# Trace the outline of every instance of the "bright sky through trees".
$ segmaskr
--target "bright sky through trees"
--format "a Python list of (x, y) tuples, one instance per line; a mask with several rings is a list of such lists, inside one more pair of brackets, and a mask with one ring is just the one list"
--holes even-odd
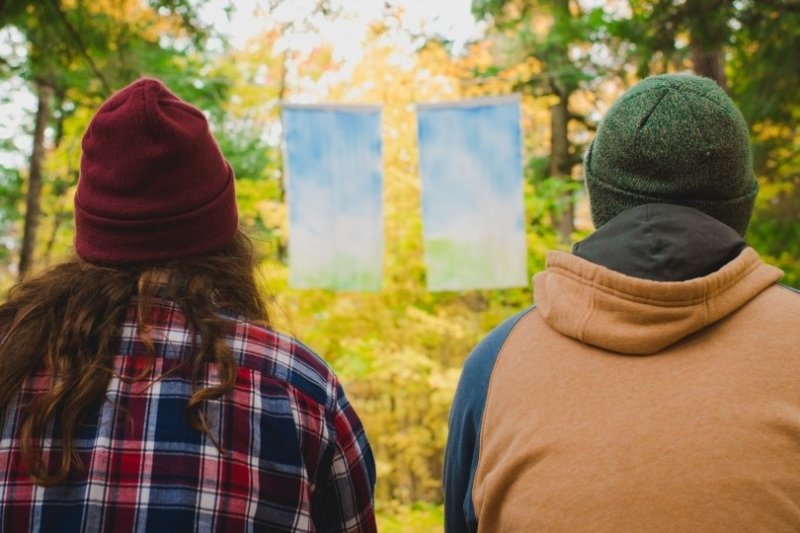
[[(340, 16), (325, 20), (321, 16), (313, 21), (319, 33), (291, 43), (298, 48), (313, 47), (315, 40), (321, 39), (335, 44), (337, 51), (348, 58), (360, 56), (361, 43), (370, 24), (383, 18), (388, 14), (402, 15), (404, 27), (414, 33), (440, 36), (452, 42), (455, 49), (460, 49), (465, 42), (479, 33), (479, 26), (470, 13), (470, 0), (393, 0), (389, 1), (373, 0), (331, 0), (331, 10), (340, 11)], [(313, 9), (316, 0), (297, 0), (285, 1), (272, 12), (267, 12), (265, 0), (238, 0), (234, 3), (227, 0), (211, 0), (204, 10), (203, 17), (214, 23), (216, 29), (227, 35), (232, 46), (241, 47), (247, 39), (280, 23), (297, 22), (307, 16)], [(234, 4), (229, 17), (225, 10), (230, 4)]]

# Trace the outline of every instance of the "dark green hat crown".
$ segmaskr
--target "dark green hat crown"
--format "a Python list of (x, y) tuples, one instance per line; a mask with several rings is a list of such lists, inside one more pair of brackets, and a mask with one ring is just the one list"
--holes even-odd
[(584, 164), (585, 178), (589, 193), (592, 218), (596, 228), (601, 226), (626, 209), (649, 203), (668, 203), (693, 207), (723, 222), (744, 236), (747, 228), (758, 188), (753, 171), (747, 124), (734, 103), (713, 80), (693, 75), (671, 74), (648, 77), (624, 93), (613, 105), (600, 124), (595, 138), (586, 152)]

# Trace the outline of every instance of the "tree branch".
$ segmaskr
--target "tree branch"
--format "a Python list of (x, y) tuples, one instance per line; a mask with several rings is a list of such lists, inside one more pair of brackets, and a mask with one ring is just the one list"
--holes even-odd
[(105, 96), (109, 96), (112, 92), (110, 85), (92, 58), (88, 51), (79, 34), (69, 21), (60, 6), (58, 0), (48, 0), (47, 4), (51, 6), (74, 41), (78, 48), (80, 53), (87, 62), (95, 75), (101, 82), (105, 91)]

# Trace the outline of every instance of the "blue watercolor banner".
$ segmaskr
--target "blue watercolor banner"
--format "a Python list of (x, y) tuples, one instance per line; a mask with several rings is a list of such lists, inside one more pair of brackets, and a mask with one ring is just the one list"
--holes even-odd
[(529, 285), (524, 217), (523, 178), (519, 97), (486, 98), (450, 103), (418, 105), (419, 160), (422, 183), (423, 228), (428, 289), (434, 291), (503, 288)]
[(357, 291), (378, 291), (382, 287), (383, 245), (382, 190), (383, 182), (380, 108), (368, 106), (321, 106), (292, 104), (283, 106), (284, 145), (289, 217), (289, 282), (291, 287)]

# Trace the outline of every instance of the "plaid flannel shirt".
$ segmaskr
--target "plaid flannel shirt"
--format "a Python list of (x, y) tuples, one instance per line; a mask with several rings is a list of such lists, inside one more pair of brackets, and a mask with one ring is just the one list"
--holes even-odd
[[(372, 499), (375, 480), (374, 460), (365, 432), (334, 373), (317, 355), (294, 339), (234, 317), (228, 342), (240, 364), (234, 391), (220, 400), (205, 402), (211, 432), (223, 451), (205, 434), (192, 428), (186, 418), (186, 404), (193, 391), (188, 366), (177, 364), (192, 353), (185, 315), (172, 303), (156, 299), (152, 317), (156, 359), (151, 379), (133, 381), (148, 367), (148, 351), (137, 338), (133, 305), (121, 331), (120, 348), (115, 360), (117, 375), (111, 379), (105, 399), (91, 409), (89, 419), (77, 429), (75, 444), (84, 468), (61, 484), (47, 488), (33, 484), (21, 462), (19, 406), (50, 385), (43, 372), (27, 380), (16, 400), (0, 413), (0, 528), (4, 531), (107, 531), (111, 532), (194, 531), (376, 531)], [(54, 434), (43, 440), (52, 466), (60, 459), (59, 435)], [(214, 364), (206, 366), (206, 385), (218, 382)]]

